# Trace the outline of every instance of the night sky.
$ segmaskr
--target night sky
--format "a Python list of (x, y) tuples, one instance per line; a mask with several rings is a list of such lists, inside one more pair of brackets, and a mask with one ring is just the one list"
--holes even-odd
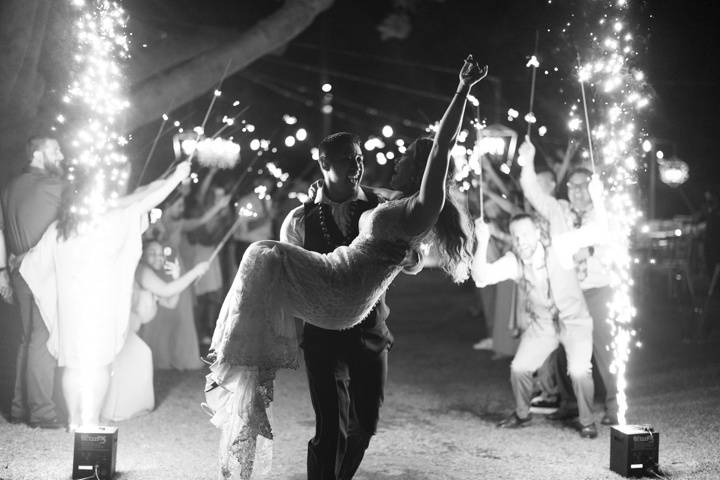
[[(284, 50), (262, 58), (243, 71), (226, 80), (223, 90), (226, 102), (236, 98), (244, 105), (252, 105), (247, 116), (263, 131), (283, 138), (281, 114), (293, 113), (310, 132), (310, 142), (317, 143), (322, 136), (323, 115), (319, 112), (320, 86), (325, 80), (333, 84), (335, 114), (329, 129), (377, 135), (384, 124), (391, 124), (401, 136), (411, 139), (423, 133), (417, 126), (438, 120), (456, 83), (455, 72), (468, 52), (488, 65), (497, 82), (485, 82), (476, 92), (481, 102), (481, 115), (491, 123), (498, 119), (522, 132), (524, 122), (507, 123), (506, 112), (512, 107), (525, 114), (529, 98), (530, 72), (524, 65), (534, 49), (536, 30), (541, 34), (538, 51), (540, 60), (535, 111), (540, 124), (548, 125), (549, 133), (542, 141), (547, 151), (563, 147), (568, 141), (566, 101), (578, 96), (577, 82), (569, 78), (576, 52), (584, 50), (577, 32), (563, 35), (559, 29), (568, 19), (582, 32), (589, 1), (453, 1), (419, 0), (410, 15), (412, 30), (406, 39), (381, 40), (377, 27), (393, 9), (391, 2), (339, 0)], [(650, 2), (632, 1), (637, 64), (644, 70), (655, 97), (643, 120), (649, 136), (660, 138), (665, 154), (678, 156), (690, 164), (690, 181), (682, 187), (693, 204), (699, 205), (703, 190), (720, 184), (720, 168), (712, 130), (718, 118), (720, 75), (717, 50), (720, 44), (717, 26), (720, 15), (711, 1), (666, 0)], [(172, 30), (175, 25), (191, 22), (241, 30), (277, 7), (278, 2), (211, 0), (200, 3), (186, 0), (169, 2), (126, 0), (128, 10), (160, 30)], [(665, 216), (689, 211), (676, 191), (659, 184), (658, 189), (658, 214)], [(202, 116), (208, 98), (201, 98), (175, 111), (175, 116)], [(135, 133), (141, 148), (156, 130), (151, 126)], [(135, 42), (158, 40), (158, 32), (136, 32)], [(305, 165), (308, 152), (283, 152), (294, 162)], [(218, 117), (225, 113), (222, 104), (217, 110)]]

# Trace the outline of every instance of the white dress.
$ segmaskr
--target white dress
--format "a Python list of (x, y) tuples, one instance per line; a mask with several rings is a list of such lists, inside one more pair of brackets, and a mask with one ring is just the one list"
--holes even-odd
[(213, 337), (211, 352), (215, 359), (206, 388), (207, 403), (215, 413), (212, 422), (223, 429), (220, 448), (220, 478), (249, 478), (261, 459), (262, 469), (267, 471), (269, 442), (273, 438), (268, 408), (272, 399), (272, 379), (277, 368), (296, 367), (298, 349), (294, 316), (321, 328), (339, 330), (351, 328), (366, 317), (393, 280), (407, 265), (390, 264), (384, 253), (387, 242), (406, 241), (411, 251), (418, 252), (428, 233), (410, 237), (404, 234), (402, 223), (408, 204), (408, 198), (388, 202), (364, 213), (359, 222), (359, 234), (349, 246), (342, 246), (327, 254), (313, 252), (293, 245), (272, 241), (261, 241), (252, 244), (245, 253), (232, 286), (223, 304)]
[(102, 418), (113, 421), (122, 421), (148, 413), (153, 410), (155, 403), (153, 380), (153, 364), (152, 353), (149, 346), (136, 334), (141, 325), (152, 320), (157, 310), (156, 304), (157, 300), (151, 292), (143, 289), (135, 281), (132, 309), (127, 337), (122, 349), (116, 357), (112, 365), (110, 382), (102, 412)]
[(49, 332), (48, 349), (62, 367), (99, 367), (109, 365), (125, 344), (130, 314), (134, 273), (142, 252), (141, 235), (147, 225), (146, 215), (135, 208), (122, 209), (112, 209), (104, 214), (91, 226), (66, 240), (57, 239), (56, 221), (50, 225), (37, 245), (26, 254), (19, 270), (30, 288)]

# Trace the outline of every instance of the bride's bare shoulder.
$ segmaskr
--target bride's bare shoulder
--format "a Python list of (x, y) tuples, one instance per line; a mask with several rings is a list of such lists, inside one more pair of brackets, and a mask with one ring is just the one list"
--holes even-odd
[(368, 187), (368, 189), (376, 195), (382, 201), (388, 201), (395, 200), (399, 199), (403, 197), (403, 193), (395, 190), (385, 188), (377, 187)]

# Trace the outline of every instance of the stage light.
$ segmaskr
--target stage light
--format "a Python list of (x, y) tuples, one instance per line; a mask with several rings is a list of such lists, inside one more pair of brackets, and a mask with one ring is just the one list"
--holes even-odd
[(97, 426), (95, 427), (82, 427), (75, 430), (72, 479), (92, 478), (102, 480), (111, 480), (115, 474), (116, 464), (116, 456), (118, 437), (118, 427)]
[(307, 139), (307, 130), (303, 128), (299, 128), (301, 129), (298, 129), (295, 135), (296, 139), (299, 141), (303, 141)]
[(321, 89), (324, 93), (328, 93), (332, 91), (332, 85), (329, 83), (324, 83), (321, 88)]
[(382, 135), (387, 138), (388, 138), (392, 137), (394, 133), (393, 128), (389, 125), (385, 125), (382, 129)]
[(643, 476), (651, 472), (656, 473), (659, 467), (659, 434), (651, 425), (619, 425), (611, 427), (610, 469), (615, 472), (626, 477), (633, 476)]
[(284, 142), (287, 147), (292, 147), (294, 146), (296, 141), (294, 136), (288, 136), (285, 138), (285, 142)]

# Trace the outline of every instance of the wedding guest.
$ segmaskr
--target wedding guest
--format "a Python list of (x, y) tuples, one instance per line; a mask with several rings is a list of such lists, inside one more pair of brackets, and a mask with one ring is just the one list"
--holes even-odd
[[(516, 327), (515, 314), (517, 290), (516, 284), (511, 280), (507, 280), (496, 285), (489, 285), (478, 290), (482, 296), (482, 302), (484, 313), (488, 319), (487, 324), (487, 331), (491, 336), (475, 344), (473, 348), (479, 350), (490, 350), (494, 351), (493, 360), (513, 356), (517, 350), (518, 340), (515, 333)], [(487, 261), (492, 262), (500, 258), (510, 249), (511, 241), (510, 236), (506, 231), (507, 227), (508, 213), (515, 214), (520, 212), (519, 208), (505, 199), (506, 204), (502, 202), (503, 198), (488, 189), (489, 197), (485, 204), (485, 217), (489, 222), (491, 233), (491, 238), (488, 248)]]
[(209, 270), (193, 287), (196, 298), (196, 323), (198, 332), (204, 345), (209, 345), (212, 332), (225, 294), (222, 270), (220, 263), (220, 255), (216, 255), (211, 259), (217, 245), (231, 227), (235, 220), (227, 208), (230, 198), (223, 187), (213, 186), (202, 201), (206, 209), (218, 211), (209, 220), (193, 231), (190, 237), (194, 250), (194, 262), (210, 261)]
[[(519, 214), (510, 221), (510, 230), (513, 240), (513, 250), (497, 261), (489, 264), (485, 259), (490, 228), (481, 220), (476, 221), (478, 240), (478, 252), (474, 258), (472, 273), (477, 286), (483, 286), (511, 278), (520, 284), (518, 314), (523, 332), (518, 349), (511, 366), (511, 382), (516, 404), (514, 413), (497, 425), (502, 428), (518, 428), (528, 425), (531, 419), (529, 411), (533, 384), (533, 374), (560, 343), (564, 345), (568, 354), (568, 369), (578, 402), (580, 416), (577, 427), (583, 438), (596, 438), (597, 432), (592, 407), (594, 390), (591, 372), (592, 340), (592, 323), (574, 267), (572, 255), (580, 249), (597, 241), (606, 233), (607, 228), (599, 219), (578, 230), (553, 235), (548, 239), (543, 239), (541, 230), (529, 214)], [(520, 148), (520, 163), (533, 162), (534, 148), (527, 140)], [(596, 182), (593, 187), (592, 199), (597, 211), (602, 212), (602, 199), (601, 186)]]
[[(16, 257), (18, 266), (26, 253), (35, 246), (51, 223), (58, 218), (64, 182), (62, 178), (64, 157), (57, 140), (49, 137), (31, 137), (27, 143), (28, 164), (23, 173), (14, 179), (2, 193), (2, 208), (5, 218), (5, 233), (8, 251)], [(10, 274), (12, 287), (19, 307), (22, 325), (20, 341), (17, 354), (15, 386), (10, 415), (11, 423), (27, 422), (34, 427), (55, 429), (64, 427), (57, 417), (57, 409), (53, 397), (56, 361), (47, 349), (49, 333), (33, 295), (18, 269), (14, 268)], [(8, 275), (6, 271), (0, 276)]]
[(38, 243), (25, 257), (19, 271), (30, 288), (49, 331), (48, 348), (64, 369), (62, 383), (69, 416), (69, 428), (98, 425), (103, 402), (110, 381), (110, 366), (125, 343), (130, 318), (133, 276), (142, 251), (141, 236), (147, 226), (148, 212), (170, 194), (190, 173), (190, 162), (182, 162), (167, 179), (158, 180), (114, 201), (103, 214), (87, 220), (75, 214), (72, 207), (83, 201), (93, 185), (91, 173), (77, 167), (73, 173), (74, 180), (64, 191), (58, 221), (51, 224)]
[[(610, 250), (609, 244), (597, 241), (575, 252), (574, 259), (576, 272), (588, 309), (593, 321), (593, 359), (605, 391), (604, 405), (605, 411), (601, 423), (605, 425), (617, 424), (617, 415), (618, 411), (616, 377), (610, 368), (613, 358), (609, 347), (612, 342), (611, 326), (608, 320), (609, 312), (608, 305), (611, 301), (613, 292), (610, 286), (610, 273), (608, 269)], [(558, 200), (546, 189), (535, 170), (533, 161), (534, 151), (528, 150), (529, 159), (522, 167), (520, 181), (527, 200), (549, 223), (550, 231), (555, 233), (580, 229), (584, 225), (595, 221), (597, 216), (596, 206), (589, 191), (589, 185), (592, 178), (592, 172), (582, 167), (572, 170), (568, 177), (567, 185), (569, 202)], [(572, 392), (565, 378), (565, 351), (560, 350), (556, 356), (556, 362), (551, 364), (555, 367), (556, 382), (560, 390), (561, 404), (558, 410), (547, 417), (552, 420), (563, 420), (572, 418), (578, 414), (574, 405)]]
[[(177, 303), (180, 293), (189, 287), (189, 285), (207, 271), (207, 263), (200, 263), (181, 276), (179, 261), (167, 262), (163, 253), (163, 247), (158, 241), (148, 241), (143, 250), (143, 258), (136, 271), (133, 286), (132, 304), (127, 337), (122, 349), (115, 358), (111, 367), (111, 379), (102, 412), (102, 418), (113, 421), (122, 421), (151, 411), (154, 407), (153, 369), (152, 352), (137, 334), (141, 325), (152, 322), (156, 314), (158, 304), (171, 308)], [(166, 270), (172, 281), (167, 282), (155, 272)]]
[[(194, 296), (192, 288), (183, 289), (174, 305), (161, 304), (153, 322), (143, 325), (140, 331), (140, 336), (151, 349), (153, 353), (153, 362), (156, 369), (194, 370), (202, 367), (194, 307)], [(163, 251), (168, 250), (166, 257), (170, 260), (179, 260), (180, 270), (182, 274), (188, 266), (195, 263), (195, 247), (189, 243), (187, 235), (211, 220), (227, 205), (228, 199), (214, 205), (201, 215), (194, 218), (187, 218), (185, 214), (186, 196), (179, 195), (169, 200), (160, 221), (153, 226), (154, 232), (151, 236), (163, 246)], [(160, 268), (156, 273), (167, 281), (173, 280)]]

